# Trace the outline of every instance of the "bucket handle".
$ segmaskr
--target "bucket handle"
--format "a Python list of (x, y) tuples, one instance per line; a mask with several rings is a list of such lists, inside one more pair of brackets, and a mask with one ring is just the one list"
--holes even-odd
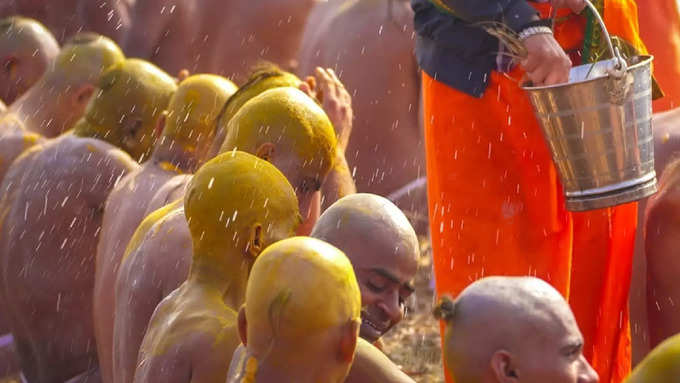
[(622, 78), (626, 74), (627, 70), (627, 66), (626, 62), (622, 57), (618, 47), (614, 47), (609, 33), (603, 20), (596, 7), (592, 4), (590, 0), (584, 0), (585, 4), (592, 12), (596, 18), (601, 27), (607, 42), (608, 46), (613, 58), (615, 58), (617, 63), (615, 64), (614, 69), (610, 71), (611, 75), (616, 78)]

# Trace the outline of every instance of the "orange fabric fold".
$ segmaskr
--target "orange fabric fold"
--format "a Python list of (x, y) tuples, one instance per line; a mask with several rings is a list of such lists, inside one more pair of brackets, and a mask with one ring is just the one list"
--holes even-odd
[(677, 0), (637, 0), (639, 16), (640, 34), (649, 51), (654, 57), (654, 75), (666, 96), (653, 102), (654, 112), (662, 112), (680, 106), (680, 56), (680, 15)]

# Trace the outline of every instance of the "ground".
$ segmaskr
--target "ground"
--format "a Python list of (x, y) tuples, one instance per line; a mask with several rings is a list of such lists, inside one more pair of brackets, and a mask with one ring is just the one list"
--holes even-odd
[(432, 270), (432, 253), (428, 240), (421, 240), (421, 247), (422, 253), (419, 270), (415, 280), (416, 292), (413, 298), (409, 300), (406, 318), (398, 325), (383, 337), (384, 349), (387, 355), (415, 380), (419, 382), (438, 383), (444, 382), (441, 358), (439, 323), (432, 318), (432, 308), (434, 304), (434, 291), (431, 283), (433, 279)]

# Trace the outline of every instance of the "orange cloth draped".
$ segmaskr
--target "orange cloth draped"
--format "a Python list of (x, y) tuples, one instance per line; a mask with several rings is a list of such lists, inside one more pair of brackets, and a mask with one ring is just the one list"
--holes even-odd
[(661, 112), (680, 106), (680, 14), (678, 7), (677, 0), (637, 0), (639, 11), (640, 35), (654, 58), (654, 74), (665, 94), (664, 98), (654, 101), (654, 112)]
[[(437, 294), (455, 295), (476, 279), (492, 275), (532, 275), (548, 281), (569, 300), (585, 339), (585, 355), (599, 374), (602, 382), (621, 382), (631, 369), (630, 331), (628, 317), (628, 299), (637, 216), (637, 203), (583, 213), (566, 212), (558, 176), (527, 96), (516, 83), (523, 73), (518, 69), (506, 76), (493, 71), (489, 86), (482, 98), (474, 98), (437, 81), (424, 72), (423, 79), (429, 210)], [(644, 49), (636, 35), (637, 24), (622, 16), (635, 14), (635, 5), (625, 0), (606, 2), (605, 20), (611, 32)], [(583, 40), (584, 18), (575, 15), (556, 27), (556, 38), (566, 50), (579, 48)], [(549, 14), (549, 8), (539, 6), (544, 16)]]

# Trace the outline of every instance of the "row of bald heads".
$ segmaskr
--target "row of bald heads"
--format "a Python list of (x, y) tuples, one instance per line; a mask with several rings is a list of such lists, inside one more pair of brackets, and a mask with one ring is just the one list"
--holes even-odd
[[(202, 74), (176, 79), (144, 60), (128, 59), (113, 41), (97, 34), (79, 33), (61, 47), (43, 25), (29, 19), (13, 17), (0, 21), (1, 99), (9, 106), (38, 82), (47, 90), (44, 96), (70, 102), (63, 92), (75, 92), (74, 97), (89, 100), (81, 119), (55, 128), (55, 135), (66, 132), (103, 140), (123, 150), (140, 163), (151, 158), (153, 151), (178, 145), (184, 153), (199, 153), (199, 160), (189, 166), (196, 171), (184, 198), (184, 212), (192, 235), (195, 263), (208, 262), (226, 247), (242, 248), (258, 256), (249, 277), (245, 308), (248, 345), (254, 355), (282, 356), (292, 347), (318, 353), (313, 343), (300, 347), (301, 332), (320, 336), (333, 328), (349, 328), (357, 338), (359, 332), (361, 297), (356, 277), (346, 254), (330, 244), (342, 240), (341, 226), (385, 224), (379, 217), (374, 221), (352, 220), (361, 213), (351, 214), (352, 205), (370, 209), (398, 209), (376, 196), (348, 197), (338, 202), (321, 215), (312, 235), (318, 239), (293, 236), (302, 219), (298, 205), (296, 180), (289, 180), (267, 160), (267, 153), (257, 153), (263, 143), (274, 141), (295, 152), (293, 166), (304, 167), (318, 182), (332, 169), (336, 140), (332, 125), (316, 101), (296, 88), (303, 82), (295, 76), (268, 65), (258, 68), (241, 88), (221, 76)], [(559, 368), (545, 358), (547, 347), (561, 341), (569, 350), (584, 346), (574, 318), (562, 296), (546, 283), (536, 279), (493, 277), (474, 283), (455, 300), (444, 299), (434, 312), (447, 326), (443, 347), (446, 366), (458, 382), (512, 381), (522, 375), (525, 381), (539, 381), (547, 375), (526, 364), (528, 360), (543, 360), (548, 367)], [(581, 355), (574, 372), (582, 382), (597, 381), (596, 375)], [(261, 230), (260, 242), (251, 242), (252, 230)], [(502, 351), (523, 355), (511, 361)], [(266, 226), (248, 225), (244, 222), (269, 222)], [(244, 197), (256, 208), (244, 209)], [(545, 335), (537, 339), (529, 335), (538, 330)], [(337, 373), (347, 374), (347, 365)], [(277, 346), (272, 354), (272, 338)]]
[[(270, 359), (287, 353), (286, 347), (299, 346), (301, 333), (327, 339), (329, 330), (340, 328), (351, 331), (355, 344), (359, 333), (361, 302), (359, 286), (350, 261), (342, 251), (327, 242), (309, 237), (294, 237), (302, 218), (298, 204), (299, 191), (290, 184), (302, 185), (304, 180), (288, 180), (280, 170), (267, 160), (273, 153), (258, 153), (265, 142), (277, 142), (276, 151), (289, 150), (291, 154), (277, 153), (287, 166), (304, 169), (301, 176), (310, 178), (309, 191), (317, 191), (333, 165), (337, 142), (333, 126), (318, 102), (297, 88), (302, 80), (269, 64), (256, 68), (247, 82), (240, 88), (227, 79), (211, 74), (202, 74), (176, 79), (147, 61), (126, 57), (116, 44), (108, 38), (90, 33), (78, 33), (60, 49), (47, 30), (37, 22), (14, 16), (0, 24), (1, 50), (17, 52), (4, 66), (9, 91), (1, 95), (10, 107), (35, 85), (46, 91), (44, 96), (63, 99), (60, 109), (69, 109), (70, 96), (89, 100), (81, 118), (71, 123), (65, 117), (54, 131), (42, 130), (48, 139), (66, 134), (102, 140), (122, 150), (140, 163), (150, 159), (154, 151), (180, 146), (180, 154), (199, 154), (189, 168), (194, 174), (184, 198), (184, 212), (193, 242), (193, 266), (224, 264), (224, 249), (237, 248), (256, 256), (256, 262), (242, 271), (251, 273), (246, 294), (247, 336), (249, 349), (255, 356), (266, 352)], [(377, 207), (399, 210), (388, 201), (376, 196), (368, 197), (366, 208)], [(336, 226), (334, 212), (340, 208), (329, 208), (327, 218), (319, 221), (319, 227)], [(319, 353), (319, 342), (311, 342), (304, 349), (311, 353)], [(332, 370), (338, 376), (347, 374), (350, 364)], [(400, 211), (400, 224), (411, 227)], [(277, 348), (272, 353), (272, 339), (276, 339)], [(38, 54), (42, 60), (30, 60)], [(242, 265), (228, 265), (238, 270)]]

